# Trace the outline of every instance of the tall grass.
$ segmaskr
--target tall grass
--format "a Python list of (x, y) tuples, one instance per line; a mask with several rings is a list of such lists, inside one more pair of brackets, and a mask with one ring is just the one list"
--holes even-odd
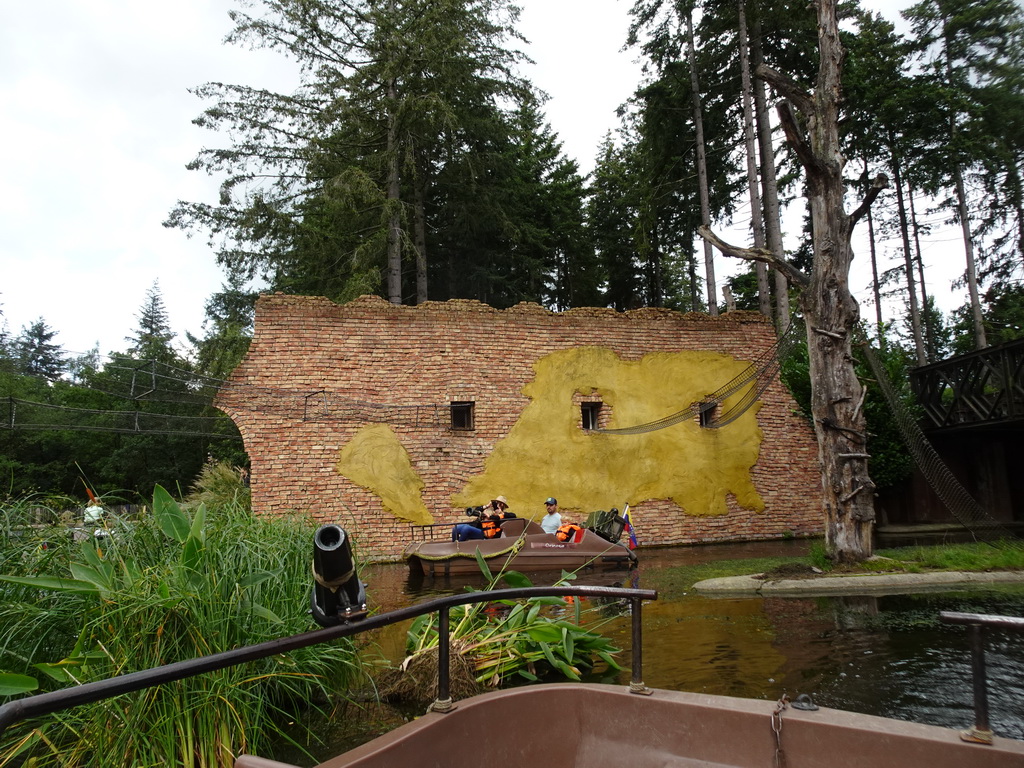
[[(4, 545), (0, 595), (0, 672), (15, 673), (8, 681), (37, 678), (40, 690), (93, 681), (313, 629), (308, 613), (313, 524), (299, 519), (259, 519), (237, 503), (185, 511), (158, 487), (151, 512), (132, 522), (113, 521), (108, 538), (85, 537), (75, 542), (65, 529), (27, 529)], [(296, 709), (326, 703), (333, 692), (348, 684), (357, 672), (353, 644), (343, 641), (259, 661), (71, 710), (8, 730), (0, 744), (0, 766), (25, 761), (37, 766), (229, 766), (240, 752), (270, 752), (271, 745), (290, 740)]]
[(969, 571), (1010, 570), (1024, 570), (1024, 549), (1019, 542), (999, 542), (997, 546), (984, 543), (946, 544), (931, 546), (920, 546), (881, 550), (876, 554), (899, 562), (906, 571), (936, 570)]
[(251, 491), (249, 485), (242, 478), (248, 476), (244, 468), (210, 460), (205, 463), (199, 475), (190, 487), (186, 500), (192, 503), (204, 503), (207, 507), (222, 506), (226, 504), (239, 505), (246, 508), (251, 508)]

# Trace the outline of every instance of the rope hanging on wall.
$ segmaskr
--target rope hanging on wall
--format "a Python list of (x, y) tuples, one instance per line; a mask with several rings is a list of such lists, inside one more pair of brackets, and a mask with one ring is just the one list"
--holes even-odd
[[(778, 374), (782, 360), (789, 352), (796, 340), (795, 325), (791, 323), (785, 333), (777, 339), (775, 343), (748, 365), (746, 369), (727, 383), (701, 400), (693, 403), (681, 410), (661, 419), (643, 424), (620, 428), (601, 428), (589, 430), (596, 433), (615, 435), (629, 435), (642, 434), (666, 428), (684, 421), (693, 420), (702, 414), (701, 425), (706, 428), (718, 429), (735, 421), (757, 401)], [(728, 398), (744, 388), (748, 388), (742, 397), (725, 411), (718, 411), (719, 406)]]

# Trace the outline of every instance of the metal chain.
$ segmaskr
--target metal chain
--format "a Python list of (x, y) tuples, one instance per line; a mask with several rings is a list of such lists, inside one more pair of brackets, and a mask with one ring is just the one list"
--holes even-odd
[(771, 716), (771, 726), (774, 733), (776, 745), (775, 758), (775, 768), (785, 768), (785, 759), (781, 743), (782, 719), (782, 713), (786, 709), (789, 700), (788, 695), (784, 693), (778, 701), (776, 707)]

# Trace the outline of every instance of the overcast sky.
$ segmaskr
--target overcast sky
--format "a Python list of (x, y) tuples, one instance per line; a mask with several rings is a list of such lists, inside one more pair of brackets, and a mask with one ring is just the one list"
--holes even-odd
[[(275, 54), (224, 45), (232, 0), (177, 0), (173, 3), (130, 2), (126, 0), (47, 0), (43, 2), (7, 4), (0, 25), (0, 153), (0, 312), (12, 335), (41, 317), (59, 333), (54, 340), (70, 352), (86, 352), (98, 343), (102, 353), (124, 349), (148, 289), (157, 280), (174, 329), (182, 338), (186, 329), (199, 335), (206, 298), (220, 287), (222, 276), (202, 233), (189, 240), (183, 232), (161, 226), (177, 199), (215, 201), (216, 181), (184, 167), (203, 146), (218, 146), (226, 138), (191, 125), (204, 104), (187, 90), (210, 80), (289, 89), (292, 69)], [(568, 153), (589, 171), (601, 137), (617, 125), (615, 110), (633, 91), (641, 74), (631, 55), (620, 53), (627, 29), (629, 0), (519, 0), (524, 8), (521, 29), (532, 43), (529, 52), (538, 64), (525, 73), (551, 97), (545, 113)], [(880, 0), (871, 4), (895, 19), (897, 4)], [(718, 275), (736, 271), (723, 263)]]

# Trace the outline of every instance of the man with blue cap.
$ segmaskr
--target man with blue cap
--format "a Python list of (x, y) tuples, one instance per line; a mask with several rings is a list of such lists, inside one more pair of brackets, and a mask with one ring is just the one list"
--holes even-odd
[(546, 509), (546, 513), (540, 522), (541, 526), (546, 533), (555, 533), (561, 525), (561, 516), (558, 510), (557, 499), (550, 497), (545, 500)]

